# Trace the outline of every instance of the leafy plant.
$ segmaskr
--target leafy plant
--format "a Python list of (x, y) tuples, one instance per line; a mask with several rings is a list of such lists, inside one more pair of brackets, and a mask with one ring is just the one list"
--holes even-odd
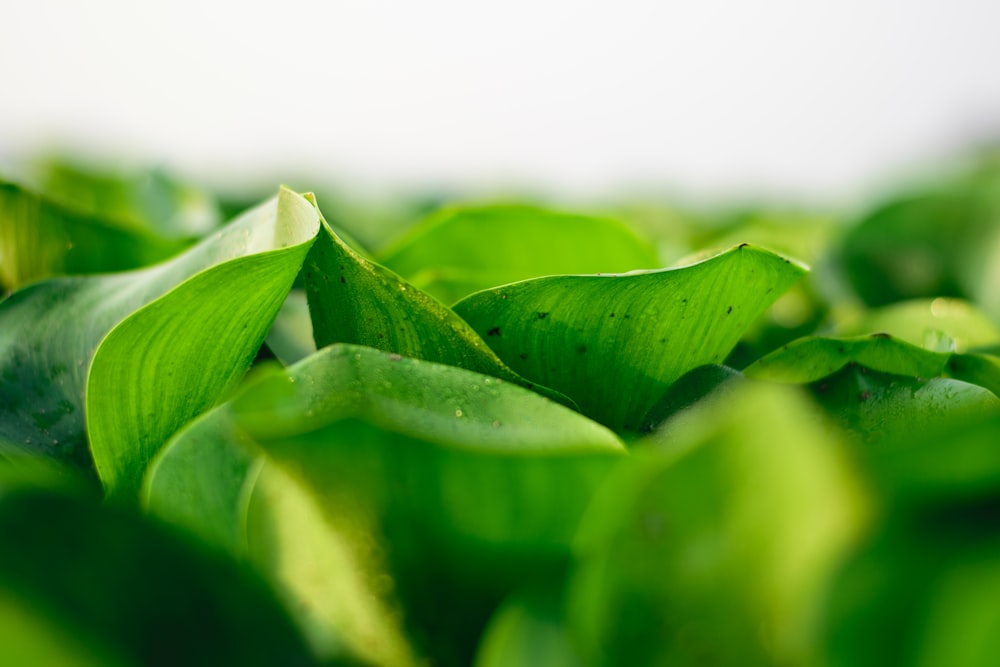
[(40, 664), (621, 665), (872, 665), (989, 664), (995, 657), (1000, 461), (1000, 322), (995, 300), (997, 169), (989, 156), (961, 174), (877, 206), (859, 221), (837, 220), (827, 212), (750, 210), (714, 215), (643, 202), (585, 216), (550, 210), (531, 202), (443, 207), (420, 220), (386, 219), (387, 204), (369, 215), (336, 199), (326, 220), (323, 200), (287, 188), (222, 225), (218, 213), (231, 207), (160, 172), (107, 174), (60, 162), (39, 163), (31, 179), (0, 185), (0, 378), (0, 664)]

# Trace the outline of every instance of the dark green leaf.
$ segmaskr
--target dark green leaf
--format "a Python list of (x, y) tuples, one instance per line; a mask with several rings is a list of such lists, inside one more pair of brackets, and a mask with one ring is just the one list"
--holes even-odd
[[(0, 619), (0, 664), (137, 665), (309, 665), (314, 663), (294, 628), (269, 591), (257, 579), (217, 556), (210, 556), (157, 525), (130, 512), (105, 507), (70, 496), (22, 489), (0, 494)], [(25, 663), (21, 660), (64, 660), (68, 662)]]

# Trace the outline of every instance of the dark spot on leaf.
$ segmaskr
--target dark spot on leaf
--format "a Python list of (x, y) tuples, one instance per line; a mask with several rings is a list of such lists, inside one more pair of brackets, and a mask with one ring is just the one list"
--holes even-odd
[(865, 401), (869, 399), (870, 397), (870, 392), (866, 390), (860, 393), (859, 397), (861, 401)]
[(382, 339), (384, 339), (385, 335), (381, 332), (377, 332), (376, 334), (377, 338)]
[(624, 319), (629, 319), (630, 317), (630, 315), (628, 314), (623, 315)]
[(745, 243), (741, 243), (738, 247), (738, 249), (742, 249), (746, 247), (748, 247), (749, 244), (744, 242)]
[(844, 354), (843, 353), (845, 352), (845, 348), (842, 346), (838, 346), (837, 349), (838, 353)]
[(686, 298), (682, 298), (681, 301), (686, 304), (688, 301), (688, 299)]
[(549, 312), (538, 312), (537, 315), (538, 319), (544, 319), (548, 316)]
[(490, 336), (499, 336), (501, 335), (500, 326), (496, 326), (488, 330), (487, 335)]
[(614, 318), (615, 317), (615, 313), (613, 311), (609, 316), (610, 318)]
[(730, 305), (727, 310), (727, 315), (732, 313), (733, 307)]
[(521, 353), (520, 355), (519, 353), (519, 358), (522, 360), (527, 360), (528, 356), (526, 353)]
[(891, 335), (887, 333), (883, 332), (879, 332), (871, 334), (871, 338), (878, 339), (890, 339)]
[(766, 292), (766, 294), (769, 294), (773, 292), (773, 288), (768, 288)]
[(665, 344), (667, 340), (666, 338), (662, 338), (658, 341), (662, 344)]
[(340, 282), (342, 283), (346, 283), (345, 277), (343, 276), (340, 277)]
[(579, 354), (583, 354), (587, 352), (587, 349), (586, 345), (581, 345), (576, 346), (576, 352)]

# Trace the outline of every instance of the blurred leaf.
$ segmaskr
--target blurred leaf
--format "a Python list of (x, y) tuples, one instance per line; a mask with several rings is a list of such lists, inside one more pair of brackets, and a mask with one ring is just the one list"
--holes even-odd
[(868, 305), (877, 306), (911, 298), (964, 297), (976, 302), (995, 318), (1000, 316), (1000, 194), (1000, 170), (985, 162), (958, 176), (906, 194), (875, 209), (850, 230), (844, 239), (839, 260), (854, 289)]
[[(146, 498), (151, 509), (227, 548), (244, 552), (280, 585), (301, 623), (312, 627), (313, 643), (341, 647), (380, 664), (409, 664), (391, 600), (393, 589), (405, 603), (411, 628), (441, 664), (451, 664), (474, 643), (491, 606), (534, 566), (564, 558), (577, 520), (598, 480), (623, 452), (621, 441), (602, 427), (542, 397), (500, 379), (348, 344), (326, 347), (283, 374), (251, 386), (235, 400), (194, 423), (165, 449), (148, 475)], [(310, 556), (308, 564), (294, 568), (288, 560)], [(462, 604), (450, 605), (448, 595), (466, 596)]]
[(680, 412), (721, 391), (727, 391), (737, 387), (743, 378), (742, 374), (726, 366), (711, 364), (698, 367), (688, 372), (671, 385), (656, 404), (650, 409), (642, 423), (642, 432), (652, 432), (664, 422)]
[(556, 276), (525, 281), (473, 294), (453, 307), (469, 323), (510, 367), (528, 379), (562, 392), (577, 402), (583, 412), (617, 431), (639, 431), (647, 414), (673, 382), (688, 371), (703, 364), (719, 364), (751, 323), (806, 271), (802, 267), (769, 252), (747, 246), (739, 246), (712, 258), (683, 268), (596, 276)]
[(73, 211), (35, 193), (13, 184), (0, 181), (0, 294), (51, 276), (110, 272), (137, 268), (160, 261), (182, 250), (188, 243), (160, 238), (145, 230), (117, 227), (101, 219)]
[(556, 580), (560, 587), (546, 586), (520, 591), (507, 599), (495, 614), (485, 632), (474, 663), (475, 667), (521, 667), (525, 665), (543, 665), (547, 667), (583, 667), (584, 663), (573, 645), (566, 626), (561, 581)]
[(457, 366), (527, 386), (568, 405), (571, 401), (543, 387), (537, 387), (510, 370), (460, 317), (429, 295), (414, 287), (391, 271), (362, 257), (349, 246), (324, 222), (304, 267), (306, 290), (316, 346), (321, 347), (338, 342), (362, 345), (419, 359)]
[(305, 291), (300, 289), (292, 289), (277, 315), (266, 340), (267, 345), (282, 364), (291, 365), (316, 352), (317, 348), (313, 336), (311, 319)]
[(857, 313), (854, 317), (840, 323), (837, 329), (837, 336), (853, 336), (883, 332), (917, 346), (924, 347), (939, 332), (944, 332), (954, 341), (956, 350), (961, 352), (1000, 342), (1000, 329), (975, 306), (966, 301), (939, 297), (934, 299), (920, 299), (901, 302), (880, 308)]
[[(73, 497), (47, 492), (22, 490), (0, 494), (0, 619), (0, 663), (7, 665), (32, 664), (73, 665), (314, 665), (293, 627), (272, 596), (259, 581), (220, 558), (205, 554), (158, 526), (126, 511), (99, 506)], [(57, 661), (24, 663), (20, 659)]]
[(866, 470), (877, 486), (894, 504), (923, 507), (945, 503), (974, 505), (1000, 498), (1000, 450), (997, 446), (1000, 434), (1000, 417), (994, 405), (994, 410), (970, 411), (963, 418), (936, 428), (922, 427), (918, 424), (889, 434), (875, 445), (860, 452)]
[(86, 468), (91, 466), (88, 437), (102, 478), (114, 493), (136, 488), (147, 460), (178, 427), (216, 401), (248, 368), (315, 235), (317, 220), (312, 207), (299, 196), (284, 190), (279, 197), (245, 214), (222, 231), (169, 262), (135, 272), (104, 276), (55, 279), (30, 286), (0, 303), (0, 451), (36, 453)]
[(994, 665), (1000, 646), (996, 600), (1000, 590), (1000, 541), (995, 530), (997, 510), (996, 505), (892, 514), (843, 569), (834, 582), (827, 618), (826, 665), (862, 667), (888, 665), (929, 667), (944, 664), (962, 667)]
[(583, 520), (577, 542), (577, 561), (568, 608), (573, 635), (590, 665), (817, 665), (818, 609), (835, 566), (856, 541), (866, 521), (866, 504), (834, 431), (827, 429), (800, 394), (781, 387), (748, 383), (727, 394), (724, 400), (709, 400), (678, 416), (622, 464), (602, 487)]
[(743, 371), (748, 377), (779, 382), (806, 383), (820, 381), (853, 363), (883, 373), (916, 378), (932, 378), (944, 375), (967, 382), (974, 383), (1000, 397), (1000, 357), (985, 353), (961, 353), (925, 349), (883, 333), (877, 333), (867, 336), (846, 338), (807, 337), (793, 342), (759, 360)]
[(115, 169), (58, 158), (37, 162), (31, 170), (43, 193), (68, 207), (125, 228), (143, 230), (161, 237), (178, 239), (205, 236), (222, 223), (220, 207), (214, 199), (205, 191), (179, 181), (160, 169)]
[(451, 207), (437, 212), (414, 227), (400, 240), (379, 256), (383, 264), (445, 303), (453, 303), (471, 293), (494, 286), (545, 275), (614, 272), (656, 268), (661, 265), (652, 247), (622, 223), (609, 219), (553, 212), (527, 205), (495, 205), (472, 207)]

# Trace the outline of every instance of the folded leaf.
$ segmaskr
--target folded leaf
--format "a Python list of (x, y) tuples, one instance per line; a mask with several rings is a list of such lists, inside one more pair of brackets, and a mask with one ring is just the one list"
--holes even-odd
[(556, 276), (531, 280), (478, 292), (453, 307), (485, 339), (501, 359), (523, 377), (566, 394), (578, 403), (583, 413), (618, 431), (640, 431), (644, 418), (674, 381), (697, 366), (721, 363), (750, 324), (806, 271), (800, 266), (767, 251), (743, 245), (699, 263), (678, 269), (592, 276)]
[(88, 433), (97, 465), (109, 489), (115, 492), (137, 488), (146, 461), (175, 430), (216, 401), (245, 372), (291, 285), (318, 227), (313, 207), (298, 195), (284, 189), (279, 197), (251, 211), (215, 235), (168, 262), (139, 271), (104, 276), (61, 278), (36, 284), (10, 296), (0, 306), (0, 452), (33, 452), (89, 468)]
[(433, 297), (411, 285), (390, 270), (361, 256), (341, 239), (325, 221), (304, 266), (306, 290), (316, 346), (321, 347), (338, 342), (367, 346), (410, 357), (456, 366), (521, 384), (566, 404), (572, 401), (543, 387), (538, 387), (511, 371), (467, 323)]

